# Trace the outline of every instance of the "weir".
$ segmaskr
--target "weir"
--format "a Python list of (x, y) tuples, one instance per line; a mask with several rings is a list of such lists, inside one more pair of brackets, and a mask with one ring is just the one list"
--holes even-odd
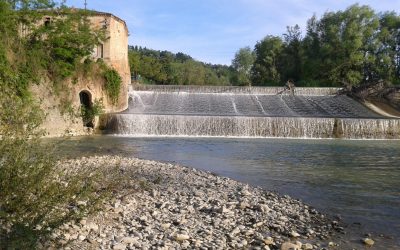
[(132, 136), (188, 136), (221, 137), (262, 137), (309, 138), (400, 139), (400, 119), (389, 119), (375, 113), (356, 101), (344, 95), (336, 95), (339, 89), (333, 88), (297, 88), (295, 96), (291, 96), (286, 93), (278, 95), (282, 88), (253, 87), (201, 86), (158, 86), (140, 85), (129, 91), (129, 108), (122, 113), (110, 114), (102, 117), (102, 125), (107, 128), (108, 133)]

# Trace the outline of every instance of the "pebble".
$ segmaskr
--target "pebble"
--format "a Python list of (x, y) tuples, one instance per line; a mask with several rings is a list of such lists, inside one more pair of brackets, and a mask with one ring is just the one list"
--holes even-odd
[(98, 231), (99, 227), (97, 224), (93, 223), (88, 223), (86, 227), (90, 230), (97, 231)]
[(188, 240), (190, 239), (189, 235), (183, 234), (177, 234), (175, 238), (177, 241), (181, 241)]
[(303, 243), (302, 249), (307, 250), (312, 250), (313, 249), (313, 245), (309, 243), (305, 243), (304, 245)]
[(373, 246), (375, 242), (373, 242), (375, 241), (369, 238), (365, 238), (364, 240), (363, 238), (363, 243), (368, 246)]
[(307, 232), (308, 234), (312, 235), (316, 232), (311, 229), (308, 229)]
[(281, 245), (281, 250), (300, 250), (301, 248), (297, 245), (290, 242), (286, 242)]
[(125, 250), (127, 246), (124, 244), (117, 244), (113, 246), (113, 249), (116, 250)]
[[(234, 248), (257, 249), (299, 249), (312, 250), (314, 245), (288, 242), (288, 235), (294, 239), (301, 237), (298, 232), (305, 232), (309, 235), (331, 235), (336, 231), (330, 226), (333, 222), (308, 206), (297, 200), (258, 188), (254, 188), (228, 178), (216, 176), (207, 172), (186, 168), (181, 166), (118, 156), (96, 156), (79, 160), (65, 160), (60, 167), (66, 171), (77, 171), (81, 168), (102, 166), (111, 172), (113, 166), (118, 165), (117, 171), (133, 178), (124, 190), (117, 191), (111, 201), (105, 201), (105, 209), (96, 215), (89, 216), (79, 221), (78, 225), (69, 223), (59, 228), (62, 240), (69, 241), (71, 249), (193, 249), (230, 249)], [(314, 237), (312, 242), (327, 244)]]
[(291, 237), (298, 238), (296, 237), (300, 237), (300, 234), (294, 231), (293, 231), (290, 233)]
[(269, 205), (262, 204), (258, 206), (258, 208), (261, 212), (266, 213), (267, 213), (272, 210), (267, 206)]
[(137, 238), (129, 237), (124, 237), (121, 241), (122, 243), (129, 244), (136, 244), (138, 243)]
[(272, 237), (266, 237), (268, 238), (264, 239), (264, 244), (269, 245), (274, 245), (274, 241)]
[(185, 241), (181, 244), (182, 248), (188, 248), (190, 245), (191, 244), (187, 241)]
[(248, 190), (244, 190), (240, 193), (244, 196), (250, 196), (251, 194)]
[(241, 202), (239, 206), (242, 210), (247, 208), (251, 206), (246, 202)]
[(65, 233), (64, 236), (65, 240), (69, 240), (71, 237), (72, 236), (68, 233)]
[(162, 229), (166, 230), (170, 228), (171, 226), (171, 224), (169, 223), (164, 223), (166, 224), (162, 224), (161, 227)]

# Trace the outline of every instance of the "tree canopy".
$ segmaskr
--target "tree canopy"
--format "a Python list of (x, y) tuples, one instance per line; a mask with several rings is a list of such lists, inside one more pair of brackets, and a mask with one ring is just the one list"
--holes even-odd
[(307, 86), (344, 86), (348, 87), (381, 80), (395, 84), (400, 84), (400, 16), (393, 12), (377, 13), (369, 7), (355, 4), (343, 11), (327, 12), (319, 19), (314, 15), (307, 21), (307, 28), (304, 38), (298, 25), (287, 27), (287, 32), (281, 37), (267, 36), (256, 44), (254, 50), (256, 59), (252, 67), (252, 81), (254, 85), (274, 85), (292, 79), (296, 81), (298, 85)]
[(246, 47), (239, 49), (239, 50), (235, 55), (235, 56), (232, 62), (232, 66), (235, 70), (236, 71), (235, 78), (232, 80), (239, 85), (251, 85), (251, 79), (250, 81), (251, 73), (251, 69), (253, 64), (255, 60), (255, 55), (252, 51), (250, 47)]
[(394, 12), (378, 13), (367, 6), (355, 4), (342, 11), (328, 11), (319, 18), (314, 15), (308, 20), (306, 30), (302, 31), (298, 25), (288, 26), (286, 32), (281, 36), (266, 35), (263, 39), (257, 42), (253, 50), (249, 47), (240, 48), (235, 55), (231, 66), (214, 65), (206, 64), (193, 60), (190, 56), (180, 53), (175, 54), (165, 51), (156, 51), (143, 48), (131, 47), (130, 52), (131, 69), (135, 76), (141, 75), (143, 82), (161, 84), (248, 85), (266, 86), (281, 85), (289, 79), (294, 80), (298, 86), (342, 86), (349, 87), (382, 80), (394, 84), (400, 84), (400, 16)]
[(194, 85), (229, 85), (235, 71), (232, 68), (224, 65), (218, 65), (206, 64), (195, 60), (191, 57), (183, 53), (176, 53), (176, 54), (166, 51), (160, 51), (134, 46), (129, 46), (129, 59), (131, 71), (134, 78), (142, 83), (163, 84)]

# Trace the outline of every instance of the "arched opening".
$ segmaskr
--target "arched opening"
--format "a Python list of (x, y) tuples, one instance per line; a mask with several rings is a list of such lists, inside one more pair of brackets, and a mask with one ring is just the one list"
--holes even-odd
[(91, 92), (84, 90), (79, 93), (79, 94), (81, 106), (81, 113), (83, 121), (84, 126), (87, 127), (94, 128), (94, 124), (93, 120), (94, 120), (92, 107), (93, 107)]

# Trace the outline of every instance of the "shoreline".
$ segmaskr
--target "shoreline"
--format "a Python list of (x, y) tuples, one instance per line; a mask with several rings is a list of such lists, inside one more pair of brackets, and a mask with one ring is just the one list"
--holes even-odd
[(130, 180), (130, 186), (121, 191), (112, 199), (104, 204), (102, 211), (76, 222), (67, 223), (53, 233), (53, 239), (67, 249), (138, 249), (189, 249), (193, 248), (204, 249), (210, 248), (225, 249), (249, 248), (260, 249), (319, 249), (330, 246), (339, 249), (346, 245), (344, 228), (341, 222), (330, 218), (298, 200), (244, 184), (225, 177), (218, 176), (212, 173), (182, 166), (141, 159), (116, 156), (96, 156), (71, 160), (65, 160), (60, 163), (61, 168), (77, 171), (82, 167), (96, 167), (101, 166), (123, 172)]

